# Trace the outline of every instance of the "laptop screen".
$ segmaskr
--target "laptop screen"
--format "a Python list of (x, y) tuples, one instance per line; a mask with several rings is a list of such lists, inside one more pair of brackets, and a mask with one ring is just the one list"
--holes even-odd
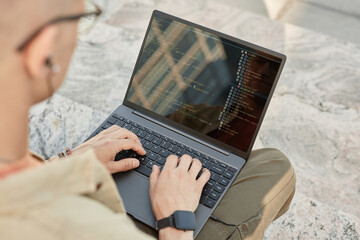
[(282, 59), (261, 51), (231, 40), (210, 30), (188, 24), (165, 15), (154, 14), (142, 47), (125, 100), (130, 102), (222, 143), (229, 145), (243, 152), (248, 152), (271, 90), (280, 69)]

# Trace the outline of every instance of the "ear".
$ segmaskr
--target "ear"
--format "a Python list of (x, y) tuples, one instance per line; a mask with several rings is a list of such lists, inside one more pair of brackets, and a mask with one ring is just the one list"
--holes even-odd
[(24, 61), (25, 67), (31, 79), (36, 80), (41, 80), (46, 79), (47, 75), (49, 71), (49, 67), (46, 64), (48, 58), (52, 55), (55, 45), (58, 32), (58, 28), (52, 25), (44, 28), (29, 44), (24, 50)]

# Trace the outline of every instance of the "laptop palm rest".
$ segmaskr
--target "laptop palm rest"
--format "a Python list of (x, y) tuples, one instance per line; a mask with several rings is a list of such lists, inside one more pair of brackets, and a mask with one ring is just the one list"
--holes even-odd
[(152, 212), (151, 202), (149, 195), (149, 180), (142, 176), (137, 173), (131, 171), (129, 172), (114, 174), (113, 177), (119, 191), (124, 204), (126, 210), (129, 214), (138, 219), (152, 226), (155, 226), (155, 218)]

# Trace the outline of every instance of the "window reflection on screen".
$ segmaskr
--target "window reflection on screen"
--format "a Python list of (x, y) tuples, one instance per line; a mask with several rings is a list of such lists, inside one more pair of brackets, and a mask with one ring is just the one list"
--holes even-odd
[(280, 67), (281, 60), (269, 55), (217, 36), (213, 34), (164, 17), (154, 16), (139, 59), (127, 97), (127, 100), (192, 129), (245, 152), (247, 152), (275, 78)]

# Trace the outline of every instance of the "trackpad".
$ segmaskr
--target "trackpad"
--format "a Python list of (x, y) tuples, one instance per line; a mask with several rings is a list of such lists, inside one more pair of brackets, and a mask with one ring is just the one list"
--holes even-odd
[(149, 194), (149, 180), (145, 178), (137, 173), (130, 171), (132, 172), (120, 173), (113, 175), (115, 181), (121, 196), (123, 200), (126, 211), (131, 215), (140, 220), (150, 225), (154, 225), (153, 221), (155, 220), (153, 214)]

